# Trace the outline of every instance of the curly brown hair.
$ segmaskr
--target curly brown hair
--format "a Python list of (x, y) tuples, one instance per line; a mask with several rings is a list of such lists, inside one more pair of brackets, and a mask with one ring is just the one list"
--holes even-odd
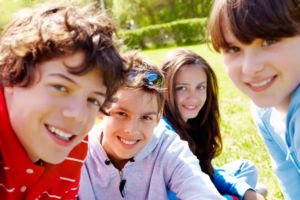
[(107, 100), (113, 95), (125, 79), (124, 72), (128, 71), (125, 67), (121, 58), (115, 46), (116, 27), (110, 21), (106, 16), (94, 9), (89, 5), (81, 8), (72, 5), (62, 4), (44, 4), (37, 7), (24, 9), (17, 13), (15, 18), (8, 24), (0, 37), (0, 81), (1, 87), (17, 85), (25, 88), (33, 80), (37, 64), (40, 62), (62, 56), (70, 55), (79, 50), (85, 52), (85, 61), (83, 65), (76, 68), (68, 69), (70, 73), (81, 75), (88, 72), (96, 66), (101, 70), (105, 86), (107, 86)]
[[(212, 164), (212, 159), (219, 155), (222, 149), (222, 141), (219, 124), (220, 118), (218, 99), (218, 88), (216, 76), (209, 64), (200, 56), (191, 50), (183, 49), (175, 49), (167, 54), (162, 61), (160, 66), (164, 72), (165, 78), (165, 84), (167, 89), (166, 96), (166, 101), (163, 116), (169, 121), (176, 132), (183, 140), (187, 141), (191, 150), (198, 159), (201, 167), (202, 171), (206, 173), (213, 179), (214, 171)], [(176, 95), (175, 80), (178, 71), (184, 66), (188, 66), (190, 65), (196, 65), (203, 69), (207, 77), (207, 98), (205, 103), (196, 117), (185, 122), (182, 117), (178, 108), (175, 96)]]

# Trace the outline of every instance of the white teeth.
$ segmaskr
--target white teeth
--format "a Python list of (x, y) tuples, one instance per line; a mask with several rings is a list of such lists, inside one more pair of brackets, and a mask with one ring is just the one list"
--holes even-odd
[(129, 141), (122, 138), (119, 139), (123, 142), (123, 143), (131, 145), (136, 143), (136, 141)]
[(195, 109), (197, 107), (195, 106), (190, 106), (184, 105), (185, 108), (191, 110)]
[(188, 108), (189, 109), (193, 109), (197, 107), (195, 106), (184, 106)]
[(69, 134), (62, 131), (51, 126), (50, 128), (50, 126), (48, 127), (50, 131), (54, 133), (61, 138), (65, 140), (69, 140), (72, 136), (72, 134)]
[(265, 85), (269, 83), (272, 79), (271, 77), (270, 79), (263, 81), (259, 83), (251, 83), (250, 85), (254, 87), (260, 87)]

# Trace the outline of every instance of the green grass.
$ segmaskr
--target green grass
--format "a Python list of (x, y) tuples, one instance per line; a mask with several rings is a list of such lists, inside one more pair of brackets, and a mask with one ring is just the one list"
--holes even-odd
[[(259, 177), (258, 181), (267, 186), (268, 190), (268, 194), (267, 199), (272, 200), (276, 200), (283, 199), (283, 197), (272, 168), (269, 155), (261, 139), (258, 134), (255, 126), (252, 120), (250, 110), (250, 101), (247, 97), (237, 90), (226, 74), (225, 69), (224, 71), (222, 56), (209, 49), (206, 44), (198, 44), (200, 45), (184, 46), (183, 47), (194, 51), (203, 57), (212, 67), (217, 75), (219, 87), (219, 100), (222, 120), (221, 125), (221, 129), (223, 140), (223, 150), (221, 155), (214, 160), (214, 164), (218, 166), (240, 159), (246, 159), (254, 162), (259, 172)], [(158, 64), (161, 60), (168, 52), (177, 47), (173, 47), (169, 48), (165, 48), (150, 50), (144, 50), (142, 53), (153, 60)]]

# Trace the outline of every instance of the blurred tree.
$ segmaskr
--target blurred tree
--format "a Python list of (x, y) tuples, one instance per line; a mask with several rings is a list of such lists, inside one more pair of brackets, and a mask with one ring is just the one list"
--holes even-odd
[[(1, 15), (0, 20), (0, 31), (1, 33), (4, 27), (9, 21), (13, 15), (15, 13), (19, 10), (25, 7), (30, 7), (34, 5), (35, 4), (45, 2), (72, 2), (76, 4), (83, 4), (95, 2), (97, 4), (95, 5), (100, 5), (98, 1), (100, 0), (0, 0), (0, 11)], [(108, 5), (113, 6), (112, 5), (109, 0), (105, 0), (105, 1), (107, 4)]]
[(99, 9), (101, 9), (101, 5), (103, 5), (107, 13), (120, 28), (135, 28), (147, 26), (153, 24), (157, 24), (169, 22), (174, 20), (208, 16), (208, 14), (212, 4), (212, 0), (163, 0), (165, 1), (157, 0), (0, 0), (0, 10), (1, 14), (0, 23), (0, 30), (9, 20), (12, 14), (24, 7), (32, 6), (37, 3), (46, 2), (70, 1), (76, 4), (84, 4), (94, 2)]
[(121, 28), (126, 28), (132, 27), (132, 20), (136, 27), (142, 27), (154, 24), (164, 23), (172, 21), (179, 19), (185, 19), (199, 17), (203, 17), (208, 16), (212, 4), (212, 0), (167, 0), (163, 1), (159, 0), (113, 0), (112, 11), (112, 15), (117, 21)]

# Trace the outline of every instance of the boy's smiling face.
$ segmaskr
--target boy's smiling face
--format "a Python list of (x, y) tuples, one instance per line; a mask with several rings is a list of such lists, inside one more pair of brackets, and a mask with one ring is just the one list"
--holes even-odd
[(118, 102), (112, 104), (112, 106), (109, 111), (111, 116), (104, 116), (103, 121), (103, 135), (101, 143), (108, 156), (113, 162), (118, 169), (122, 169), (128, 160), (133, 157), (144, 147), (148, 144), (152, 137), (155, 126), (157, 125), (160, 118), (157, 99), (155, 95), (144, 91), (141, 89), (136, 89), (122, 88), (117, 93)]
[(91, 128), (98, 113), (99, 107), (104, 101), (106, 89), (100, 69), (95, 68), (83, 75), (74, 75), (67, 71), (67, 67), (75, 67), (80, 66), (83, 62), (85, 57), (83, 52), (79, 51), (70, 56), (64, 56), (37, 64), (33, 82), (28, 87), (20, 87), (16, 86), (4, 88), (5, 94), (11, 124), (19, 140), (30, 159), (35, 162), (40, 159), (46, 162), (55, 164), (63, 161), (69, 153), (87, 134)]

